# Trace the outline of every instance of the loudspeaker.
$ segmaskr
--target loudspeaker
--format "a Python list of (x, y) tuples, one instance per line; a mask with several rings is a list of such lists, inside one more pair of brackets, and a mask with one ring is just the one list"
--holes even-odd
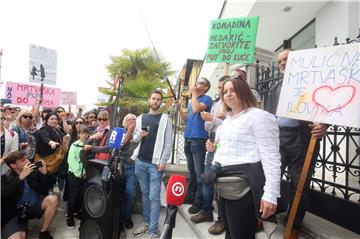
[(118, 239), (120, 234), (120, 222), (123, 189), (122, 168), (115, 162), (112, 166), (112, 177), (106, 182), (102, 181), (101, 177), (103, 169), (109, 161), (92, 159), (87, 162), (86, 167), (86, 171), (87, 179), (84, 192), (84, 198), (81, 216), (80, 235), (80, 239)]

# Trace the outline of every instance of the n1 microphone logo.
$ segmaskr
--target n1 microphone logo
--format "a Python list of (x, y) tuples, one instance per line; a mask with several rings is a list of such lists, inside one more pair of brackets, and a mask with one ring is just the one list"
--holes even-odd
[(185, 190), (184, 189), (184, 185), (182, 183), (178, 182), (177, 182), (173, 184), (172, 188), (172, 192), (174, 195), (179, 197), (183, 195)]

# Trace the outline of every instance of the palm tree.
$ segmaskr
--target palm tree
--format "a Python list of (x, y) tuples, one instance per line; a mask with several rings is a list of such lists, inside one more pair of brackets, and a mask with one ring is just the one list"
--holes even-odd
[[(164, 89), (169, 87), (163, 79), (165, 77), (173, 74), (175, 72), (170, 70), (170, 64), (162, 59), (158, 60), (153, 51), (149, 47), (132, 51), (128, 49), (123, 49), (120, 56), (114, 56), (110, 57), (112, 63), (106, 66), (112, 81), (106, 81), (110, 88), (101, 90), (102, 93), (109, 95), (109, 99), (108, 103), (98, 103), (99, 106), (107, 106), (115, 104), (113, 98), (117, 93), (116, 78), (123, 82), (121, 89), (121, 97), (119, 101), (122, 116), (129, 112), (139, 114), (147, 110), (147, 100), (149, 92), (155, 89)], [(121, 120), (124, 117), (120, 117)]]

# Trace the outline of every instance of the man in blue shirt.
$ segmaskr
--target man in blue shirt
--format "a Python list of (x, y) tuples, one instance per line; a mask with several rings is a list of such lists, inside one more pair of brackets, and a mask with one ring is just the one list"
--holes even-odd
[[(202, 177), (204, 170), (204, 165), (206, 150), (206, 141), (208, 137), (208, 133), (205, 129), (204, 125), (205, 121), (201, 117), (200, 113), (204, 111), (210, 112), (212, 104), (211, 96), (205, 95), (211, 87), (209, 80), (203, 77), (197, 80), (196, 85), (190, 88), (191, 98), (191, 102), (189, 103), (188, 112), (186, 113), (180, 108), (180, 113), (183, 120), (187, 122), (185, 133), (185, 146), (184, 148), (187, 161), (187, 164), (190, 175), (188, 189), (188, 197), (194, 199), (193, 204), (189, 209), (189, 213), (194, 214), (198, 213), (202, 207), (202, 187), (203, 181)], [(212, 214), (208, 217), (208, 221), (213, 221)]]

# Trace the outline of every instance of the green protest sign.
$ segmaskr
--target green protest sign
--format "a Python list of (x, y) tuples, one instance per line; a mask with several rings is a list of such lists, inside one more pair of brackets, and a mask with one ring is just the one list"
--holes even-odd
[(256, 38), (259, 17), (247, 17), (245, 18), (219, 19), (211, 21), (209, 39), (208, 44), (208, 48), (206, 56), (206, 62), (223, 62), (230, 63), (234, 62), (253, 63), (254, 57)]

